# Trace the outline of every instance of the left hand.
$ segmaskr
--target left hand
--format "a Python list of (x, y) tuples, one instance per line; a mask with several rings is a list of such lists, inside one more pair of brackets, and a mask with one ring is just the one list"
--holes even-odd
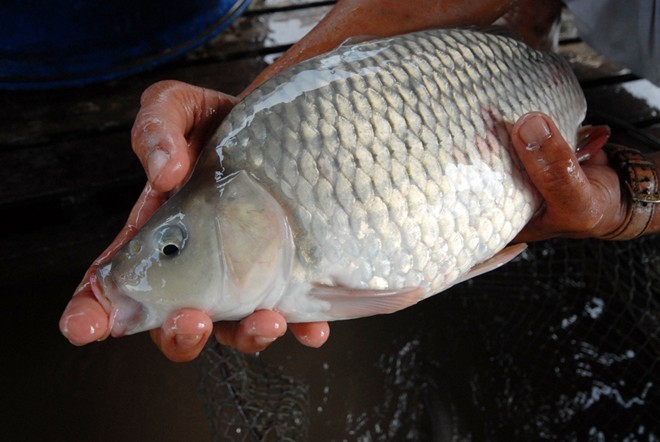
[[(530, 178), (544, 199), (544, 204), (536, 215), (516, 238), (515, 242), (526, 242), (556, 237), (582, 238), (593, 237), (601, 237), (613, 231), (623, 223), (627, 209), (625, 201), (622, 197), (619, 179), (615, 170), (609, 166), (606, 154), (599, 150), (581, 163), (548, 116), (540, 113), (530, 113), (521, 117), (512, 129), (512, 139), (514, 147)], [(599, 139), (591, 139), (590, 143), (605, 143), (608, 134), (596, 128), (581, 135)]]
[[(60, 330), (74, 345), (83, 345), (106, 338), (111, 333), (108, 314), (91, 291), (90, 277), (102, 262), (106, 262), (118, 251), (168, 198), (171, 192), (181, 185), (190, 171), (205, 140), (234, 105), (236, 99), (225, 94), (173, 81), (157, 83), (146, 90), (142, 96), (141, 105), (132, 133), (132, 142), (135, 153), (144, 165), (149, 181), (130, 214), (127, 223), (114, 241), (90, 267), (66, 308), (60, 321)], [(171, 313), (160, 328), (151, 331), (152, 339), (165, 356), (174, 361), (187, 361), (197, 357), (212, 333), (221, 342), (248, 353), (262, 350), (287, 331), (287, 323), (280, 313), (269, 311), (257, 311), (239, 322), (221, 322), (214, 326), (206, 312), (192, 309), (184, 309)], [(293, 334), (303, 344), (313, 347), (321, 346), (329, 336), (328, 323), (290, 324)]]

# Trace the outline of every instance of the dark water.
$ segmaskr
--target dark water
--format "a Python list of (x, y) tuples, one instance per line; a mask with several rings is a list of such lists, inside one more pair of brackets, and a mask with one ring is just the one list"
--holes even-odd
[(519, 259), (502, 269), (469, 282), (397, 314), (332, 324), (330, 342), (320, 350), (306, 349), (291, 340), (277, 344), (257, 357), (247, 357), (218, 348), (208, 348), (200, 380), (218, 440), (439, 440), (652, 440), (660, 439), (660, 241), (654, 237), (628, 243), (608, 243), (596, 241), (553, 241), (534, 245)]

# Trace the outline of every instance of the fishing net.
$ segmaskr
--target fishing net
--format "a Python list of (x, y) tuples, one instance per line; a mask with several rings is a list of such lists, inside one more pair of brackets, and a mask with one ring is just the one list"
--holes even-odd
[(509, 287), (513, 296), (490, 302), (490, 309), (474, 309), (484, 334), (484, 347), (492, 363), (489, 371), (477, 375), (476, 401), (483, 412), (490, 415), (484, 422), (486, 435), (513, 436), (518, 439), (575, 440), (657, 440), (660, 436), (660, 311), (660, 241), (656, 238), (645, 238), (634, 242), (616, 243), (597, 241), (556, 241), (533, 247), (528, 256), (489, 281), (476, 282), (483, 290), (497, 293), (501, 281), (519, 281)]
[(554, 240), (531, 245), (525, 253), (509, 265), (461, 285), (395, 315), (334, 323), (330, 341), (322, 349), (308, 350), (289, 339), (258, 356), (248, 356), (214, 345), (205, 350), (199, 380), (218, 440), (441, 440), (658, 440), (660, 436), (660, 239), (650, 237), (628, 242)]
[(307, 384), (282, 374), (280, 370), (258, 363), (253, 356), (246, 356), (234, 350), (215, 343), (205, 349), (200, 360), (199, 385), (202, 395), (206, 398), (205, 405), (207, 413), (210, 417), (216, 440), (249, 441), (288, 441), (307, 440), (309, 421), (306, 411), (309, 405)]

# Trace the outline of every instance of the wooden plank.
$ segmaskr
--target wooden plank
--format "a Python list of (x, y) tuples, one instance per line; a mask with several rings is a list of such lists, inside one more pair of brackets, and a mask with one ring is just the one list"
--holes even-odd
[(644, 85), (649, 94), (660, 94), (660, 89), (644, 80), (636, 81), (585, 89), (589, 112), (592, 118), (604, 120), (611, 119), (613, 125), (616, 120), (635, 126), (647, 126), (659, 122), (660, 109), (657, 101), (648, 101), (638, 94), (633, 94), (634, 88)]
[(130, 147), (130, 133), (125, 130), (86, 137), (82, 139), (7, 151), (0, 151), (0, 162), (3, 166), (3, 172), (0, 176), (0, 218), (10, 221), (12, 231), (0, 251), (0, 267), (3, 262), (9, 265), (18, 257), (38, 255), (62, 248), (72, 248), (84, 243), (95, 242), (99, 253), (119, 231), (146, 181), (142, 167)]
[[(67, 139), (13, 152), (6, 152), (0, 159), (6, 171), (0, 179), (0, 204), (8, 204), (28, 198), (43, 198), (50, 194), (63, 194), (93, 183), (104, 183), (103, 173), (110, 163), (117, 182), (123, 179), (131, 180), (142, 173), (130, 150), (127, 130), (137, 109), (137, 98), (142, 88), (135, 88), (136, 82), (121, 81), (114, 85), (120, 92), (110, 94), (110, 98), (98, 93), (98, 88), (81, 88), (77, 94), (51, 98), (55, 102), (60, 103), (66, 98), (71, 105), (69, 114), (63, 116), (56, 112), (49, 112), (51, 120), (38, 119), (39, 113), (49, 106), (31, 106), (27, 99), (28, 106), (16, 115), (27, 119), (27, 127), (41, 135), (52, 136), (69, 122), (76, 129), (100, 122), (105, 125), (106, 130), (87, 130), (85, 139)], [(652, 108), (629, 94), (619, 86), (587, 90), (592, 117), (597, 114), (618, 118), (634, 125), (657, 119), (658, 109)], [(184, 81), (196, 81), (204, 86), (227, 90), (228, 83), (223, 80), (218, 81), (217, 71), (230, 66), (231, 79), (246, 78), (237, 72), (255, 75), (254, 65), (244, 66), (245, 60), (236, 62), (199, 66), (194, 69), (182, 71), (178, 78)], [(119, 144), (123, 146), (123, 154), (119, 154), (116, 167), (111, 157)], [(111, 113), (101, 102), (104, 98), (114, 106)], [(123, 165), (129, 165), (132, 160), (137, 167), (128, 172), (123, 169)], [(73, 170), (71, 164), (82, 162), (86, 166), (78, 170)], [(115, 99), (120, 94), (133, 97), (133, 101)], [(94, 167), (95, 162), (105, 165), (101, 171)], [(119, 135), (117, 128), (124, 130), (127, 134)], [(81, 93), (87, 93), (87, 99), (81, 100)], [(12, 121), (4, 121), (0, 124), (14, 125)], [(40, 98), (42, 94), (34, 94), (32, 98)], [(29, 115), (30, 110), (36, 113), (34, 117)], [(238, 91), (243, 86), (234, 86)], [(56, 96), (62, 91), (55, 91)], [(54, 126), (48, 129), (47, 124)]]
[(0, 266), (14, 266), (16, 257), (39, 255), (50, 250), (51, 255), (55, 255), (60, 248), (73, 248), (81, 244), (92, 242), (96, 243), (95, 248), (99, 254), (122, 227), (144, 184), (142, 180), (134, 182), (118, 182), (112, 188), (89, 190), (80, 187), (75, 193), (50, 197), (41, 201), (32, 200), (18, 204), (0, 205), (0, 216), (9, 221), (12, 231), (0, 249)]
[(261, 56), (252, 58), (222, 63), (218, 62), (191, 66), (169, 65), (156, 70), (113, 81), (85, 87), (44, 91), (0, 92), (0, 151), (20, 147), (57, 141), (65, 138), (72, 139), (88, 134), (103, 133), (114, 130), (130, 128), (139, 107), (139, 98), (143, 90), (157, 81), (167, 79), (174, 79), (234, 94), (239, 92), (267, 65)]
[(572, 41), (579, 40), (579, 35), (573, 14), (566, 8), (564, 6), (562, 13), (559, 31), (559, 38), (560, 42), (565, 41)]
[[(233, 94), (240, 92), (273, 58), (308, 32), (328, 10), (328, 5), (280, 12), (266, 13), (256, 16), (240, 17), (227, 30), (205, 45), (181, 58), (151, 71), (116, 80), (83, 87), (40, 91), (0, 91), (0, 150), (48, 142), (66, 137), (76, 137), (83, 133), (100, 133), (130, 126), (139, 107), (139, 98), (143, 90), (155, 82), (164, 79), (176, 79)], [(281, 1), (268, 4), (272, 6), (282, 6), (290, 3)], [(301, 2), (301, 5), (320, 2)]]
[(215, 59), (219, 60), (232, 59), (249, 54), (266, 54), (274, 52), (283, 51), (307, 34), (330, 9), (330, 6), (320, 6), (272, 13), (258, 17), (247, 16), (237, 19), (226, 32), (219, 34), (207, 44), (196, 49), (185, 56), (181, 63), (203, 60)]
[(585, 89), (588, 105), (587, 121), (591, 124), (607, 124), (612, 130), (611, 142), (632, 146), (648, 152), (660, 150), (660, 89), (645, 80), (639, 80), (617, 84)]
[[(130, 126), (137, 111), (141, 92), (151, 84), (161, 79), (174, 78), (232, 93), (238, 93), (261, 69), (284, 49), (307, 33), (329, 9), (328, 2), (304, 0), (262, 0), (253, 2), (253, 9), (260, 11), (271, 11), (278, 8), (299, 7), (303, 9), (266, 13), (240, 18), (225, 32), (221, 34), (202, 48), (177, 61), (150, 72), (92, 86), (40, 92), (0, 92), (0, 150), (60, 140), (64, 138), (74, 138), (87, 133), (100, 133)], [(562, 46), (562, 52), (570, 59), (580, 78), (587, 81), (607, 76), (629, 72), (606, 61), (581, 43)], [(255, 53), (263, 56), (257, 64), (248, 69), (235, 64), (215, 65), (216, 73), (199, 66), (212, 60), (216, 62), (248, 56), (253, 57)], [(565, 36), (574, 31), (565, 30)]]
[(605, 58), (583, 42), (560, 45), (559, 53), (567, 59), (580, 81), (584, 83), (593, 82), (597, 80), (608, 78), (617, 78), (631, 74), (629, 69), (622, 65), (610, 61)]
[(31, 199), (45, 199), (52, 195), (60, 195), (81, 189), (91, 190), (108, 187), (123, 181), (146, 181), (142, 168), (130, 146), (130, 134), (127, 130), (92, 136), (81, 139), (0, 152), (0, 163), (5, 171), (0, 175), (0, 206), (11, 204)]
[[(9, 149), (0, 149), (0, 162), (5, 173), (0, 174), (0, 205), (13, 204), (19, 201), (69, 193), (81, 188), (102, 187), (125, 180), (134, 181), (137, 176), (144, 177), (142, 170), (130, 147), (130, 130), (142, 88), (127, 80), (115, 85), (117, 92), (109, 97), (98, 93), (103, 89), (93, 88), (81, 88), (79, 95), (61, 95), (73, 109), (81, 109), (80, 114), (59, 115), (48, 110), (46, 105), (47, 118), (39, 114), (44, 111), (43, 106), (33, 110), (25, 100), (21, 103), (14, 122), (1, 121), (0, 125), (21, 125), (20, 119), (27, 118), (23, 130), (35, 130), (28, 140), (33, 144)], [(172, 78), (195, 83), (205, 87), (239, 92), (264, 66), (263, 61), (259, 58), (231, 62), (206, 64), (182, 71), (170, 71)], [(113, 130), (97, 131), (89, 129), (98, 122), (112, 125)], [(50, 140), (64, 135), (64, 131), (73, 132), (78, 136)], [(40, 137), (48, 137), (43, 143), (34, 144)], [(87, 94), (84, 101), (79, 102), (81, 94)], [(113, 104), (113, 108), (109, 111), (105, 103)], [(34, 100), (39, 96), (30, 94), (30, 98)], [(224, 76), (217, 72), (228, 72)], [(29, 112), (37, 114), (30, 117)], [(34, 125), (30, 120), (38, 122)]]
[[(139, 96), (143, 88), (161, 78), (174, 78), (234, 93), (240, 91), (265, 64), (263, 58), (256, 57), (251, 59), (193, 65), (173, 64), (159, 70), (100, 85), (81, 88), (33, 93), (0, 93), (4, 118), (0, 118), (0, 133), (9, 147), (31, 146), (41, 142), (34, 148), (22, 149), (0, 156), (0, 160), (7, 171), (0, 180), (0, 204), (11, 205), (30, 200), (40, 201), (52, 195), (54, 199), (73, 194), (86, 187), (92, 189), (113, 187), (113, 183), (136, 182), (143, 172), (129, 149), (128, 131), (137, 110)], [(612, 110), (633, 109), (624, 111), (627, 123), (640, 124), (657, 119), (657, 109), (650, 109), (636, 101), (626, 106), (615, 105)], [(616, 88), (597, 89), (590, 95), (590, 109), (596, 109), (602, 114), (618, 117), (605, 104), (622, 100), (613, 96), (621, 93)], [(575, 58), (589, 68), (595, 64), (581, 60), (603, 59), (581, 44), (567, 47), (579, 47), (579, 53), (588, 55)], [(268, 14), (269, 20), (287, 22), (300, 11)], [(312, 23), (319, 18), (326, 7), (314, 8)], [(245, 35), (236, 41), (243, 42), (250, 41), (254, 35)], [(215, 44), (227, 44), (231, 37), (219, 38)], [(114, 170), (111, 179), (103, 175), (108, 170)], [(114, 154), (118, 145), (122, 145), (123, 151)], [(74, 163), (83, 164), (78, 168), (71, 168)], [(602, 75), (612, 74), (608, 71)]]
[(252, 1), (248, 8), (247, 13), (256, 13), (267, 12), (275, 10), (284, 10), (304, 8), (307, 7), (332, 5), (336, 3), (336, 0), (252, 0)]
[(10, 222), (12, 232), (0, 250), (0, 263), (13, 263), (15, 258), (22, 256), (35, 255), (65, 247), (71, 247), (91, 241), (106, 243), (119, 231), (145, 183), (146, 178), (141, 166), (130, 147), (130, 134), (127, 130), (86, 137), (78, 140), (0, 152), (0, 162), (3, 166), (3, 172), (0, 176), (0, 217)]

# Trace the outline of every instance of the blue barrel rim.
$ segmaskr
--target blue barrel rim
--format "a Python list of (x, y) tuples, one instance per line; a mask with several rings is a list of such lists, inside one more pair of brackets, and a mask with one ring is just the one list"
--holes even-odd
[(220, 17), (203, 31), (173, 47), (163, 49), (160, 53), (144, 56), (133, 62), (121, 65), (105, 70), (81, 74), (77, 73), (70, 75), (52, 76), (48, 78), (38, 78), (27, 80), (23, 78), (8, 77), (0, 78), (0, 90), (43, 90), (83, 86), (110, 80), (114, 80), (147, 70), (172, 60), (207, 42), (225, 29), (248, 8), (251, 0), (236, 0), (227, 12)]

